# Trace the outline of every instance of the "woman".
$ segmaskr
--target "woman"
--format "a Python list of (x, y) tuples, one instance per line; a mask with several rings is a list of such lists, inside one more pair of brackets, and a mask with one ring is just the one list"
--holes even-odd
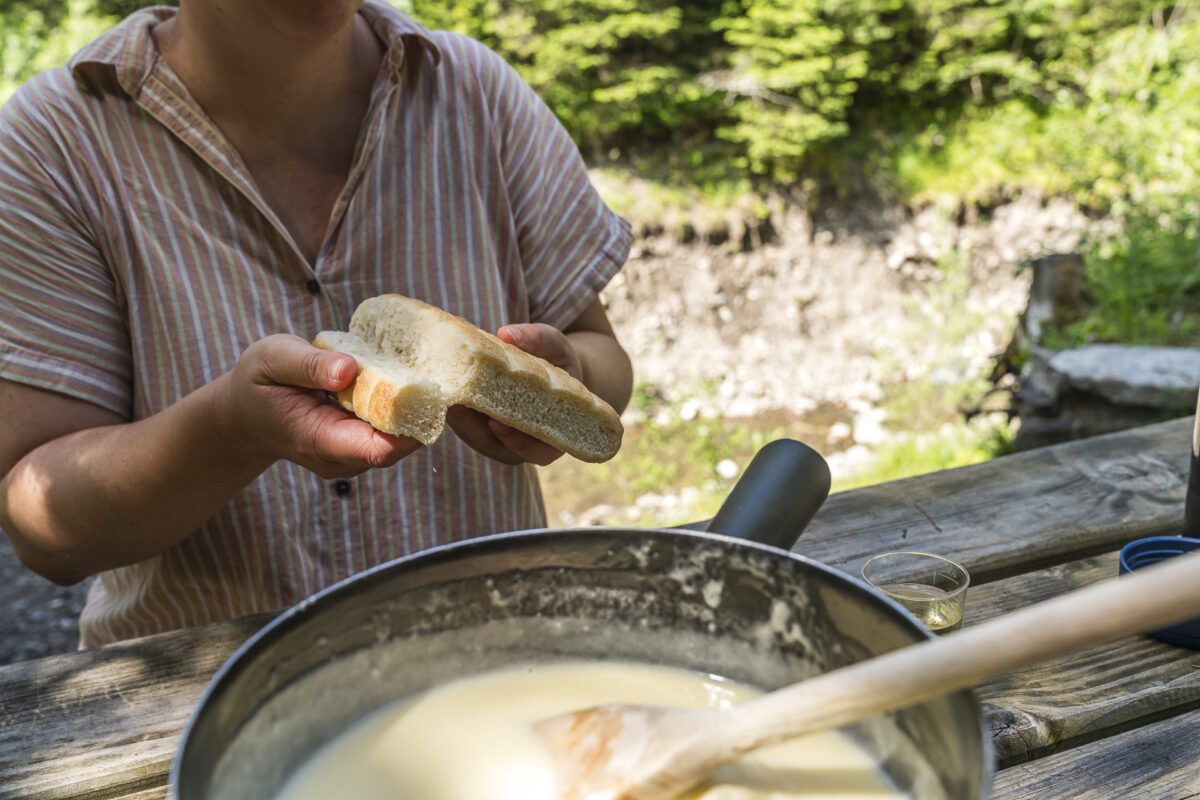
[(535, 469), (558, 455), (551, 447), (464, 409), (452, 409), (449, 434), (429, 448), (376, 431), (325, 401), (355, 377), (354, 359), (307, 344), (319, 329), (343, 329), (358, 301), (385, 292), (405, 293), (451, 311), (570, 371), (619, 410), (628, 399), (632, 372), (597, 297), (627, 256), (630, 228), (598, 200), (574, 145), (535, 94), (494, 54), (463, 36), (429, 31), (386, 4), (351, 0), (184, 0), (178, 9), (143, 9), (88, 45), (65, 66), (34, 78), (0, 112), (0, 290), (7, 299), (0, 318), (0, 521), (26, 565), (64, 585), (99, 572), (80, 621), (83, 646), (286, 606), (348, 575), (402, 554), (466, 537), (545, 524)]

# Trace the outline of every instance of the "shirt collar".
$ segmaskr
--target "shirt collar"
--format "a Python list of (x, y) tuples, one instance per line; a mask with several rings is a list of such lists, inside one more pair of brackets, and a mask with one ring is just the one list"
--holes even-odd
[(83, 47), (68, 61), (67, 65), (75, 79), (89, 85), (100, 80), (106, 71), (111, 71), (119, 85), (131, 96), (136, 96), (157, 59), (158, 51), (150, 32), (152, 27), (177, 12), (170, 7), (153, 7), (140, 10), (128, 16), (124, 20)]
[(384, 43), (387, 49), (386, 60), (397, 78), (404, 68), (406, 44), (414, 43), (428, 51), (432, 57), (435, 65), (440, 64), (442, 53), (433, 35), (427, 28), (383, 0), (366, 0), (360, 10), (376, 34)]
[[(67, 63), (75, 79), (91, 84), (103, 71), (110, 71), (122, 89), (132, 97), (137, 97), (158, 58), (158, 50), (151, 34), (151, 27), (177, 13), (175, 8), (160, 6), (142, 9), (129, 15), (121, 22), (80, 49)], [(404, 68), (406, 45), (414, 44), (429, 51), (435, 66), (441, 61), (441, 52), (431, 32), (421, 24), (381, 0), (365, 0), (360, 11), (386, 46), (386, 64), (397, 79)]]

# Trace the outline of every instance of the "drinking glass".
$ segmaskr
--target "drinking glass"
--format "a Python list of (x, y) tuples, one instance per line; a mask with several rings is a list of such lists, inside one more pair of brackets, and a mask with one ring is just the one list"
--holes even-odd
[(969, 574), (963, 566), (945, 557), (924, 552), (903, 551), (884, 553), (870, 558), (862, 567), (863, 578), (872, 586), (911, 612), (928, 628), (938, 634), (953, 631), (961, 627), (965, 598), (970, 578)]

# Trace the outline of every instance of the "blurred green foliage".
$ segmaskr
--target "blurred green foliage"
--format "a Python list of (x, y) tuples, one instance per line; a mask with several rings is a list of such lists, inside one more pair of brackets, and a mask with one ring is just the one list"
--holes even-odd
[(0, 0), (0, 102), (8, 98), (18, 85), (36, 73), (62, 64), (79, 47), (111, 25), (119, 17), (100, 12), (94, 0)]
[(1125, 219), (1125, 229), (1109, 240), (1086, 243), (1090, 305), (1051, 326), (1047, 342), (1067, 347), (1100, 340), (1194, 345), (1200, 306), (1195, 238), (1200, 208), (1200, 8), (1141, 0), (702, 0), (684, 4), (666, 0), (411, 0), (411, 13), (432, 26), (456, 29), (486, 41), (519, 69), (566, 124), (594, 164), (623, 167), (665, 185), (691, 187), (714, 199), (733, 183), (759, 190), (805, 188), (799, 195), (851, 196), (865, 187), (905, 203), (945, 202), (989, 207), (998, 198), (1029, 190), (1073, 199), (1086, 210)]
[(1088, 245), (1085, 252), (1085, 288), (1088, 302), (1080, 308), (1062, 310), (1044, 335), (1042, 344), (1054, 348), (1065, 348), (1095, 342), (1173, 346), (1196, 346), (1200, 339), (1200, 247), (1195, 219), (1137, 212), (1129, 215), (1120, 233)]
[[(1127, 173), (1159, 154), (1138, 145), (1136, 135), (1156, 127), (1156, 117), (1189, 107), (1171, 128), (1184, 126), (1200, 112), (1194, 101), (1197, 21), (1189, 10), (1140, 0), (707, 0), (679, 3), (670, 0), (411, 0), (411, 13), (430, 25), (463, 31), (499, 50), (537, 89), (596, 161), (606, 156), (651, 159), (671, 177), (709, 180), (711, 175), (749, 174), (774, 183), (827, 175), (830, 167), (869, 151), (877, 180), (894, 181), (915, 194), (937, 188), (931, 178), (913, 173), (912, 156), (944, 168), (965, 155), (954, 149), (957, 142), (983, 161), (969, 177), (1018, 181), (1031, 166), (1037, 178), (1097, 203), (1110, 203), (1146, 188)], [(1042, 164), (1052, 152), (1059, 164)], [(976, 141), (991, 133), (996, 142)]]
[[(865, 171), (874, 183), (918, 197), (942, 191), (985, 191), (1000, 183), (1070, 192), (1092, 207), (1136, 203), (1194, 188), (1200, 115), (1200, 14), (1186, 5), (1172, 6), (1153, 0), (680, 0), (393, 0), (430, 27), (458, 30), (481, 40), (512, 62), (568, 127), (591, 161), (638, 162), (639, 171), (681, 183), (718, 184), (749, 177), (761, 184), (843, 179), (846, 164)], [(137, 0), (0, 0), (4, 90), (55, 62), (63, 48), (144, 3)]]

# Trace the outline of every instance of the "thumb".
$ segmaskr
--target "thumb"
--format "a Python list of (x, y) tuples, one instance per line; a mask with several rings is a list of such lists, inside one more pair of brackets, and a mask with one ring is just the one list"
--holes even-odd
[(356, 378), (357, 368), (354, 358), (346, 354), (319, 349), (300, 337), (276, 333), (257, 342), (246, 352), (252, 355), (258, 368), (254, 371), (262, 378), (259, 382), (335, 392), (346, 388)]

